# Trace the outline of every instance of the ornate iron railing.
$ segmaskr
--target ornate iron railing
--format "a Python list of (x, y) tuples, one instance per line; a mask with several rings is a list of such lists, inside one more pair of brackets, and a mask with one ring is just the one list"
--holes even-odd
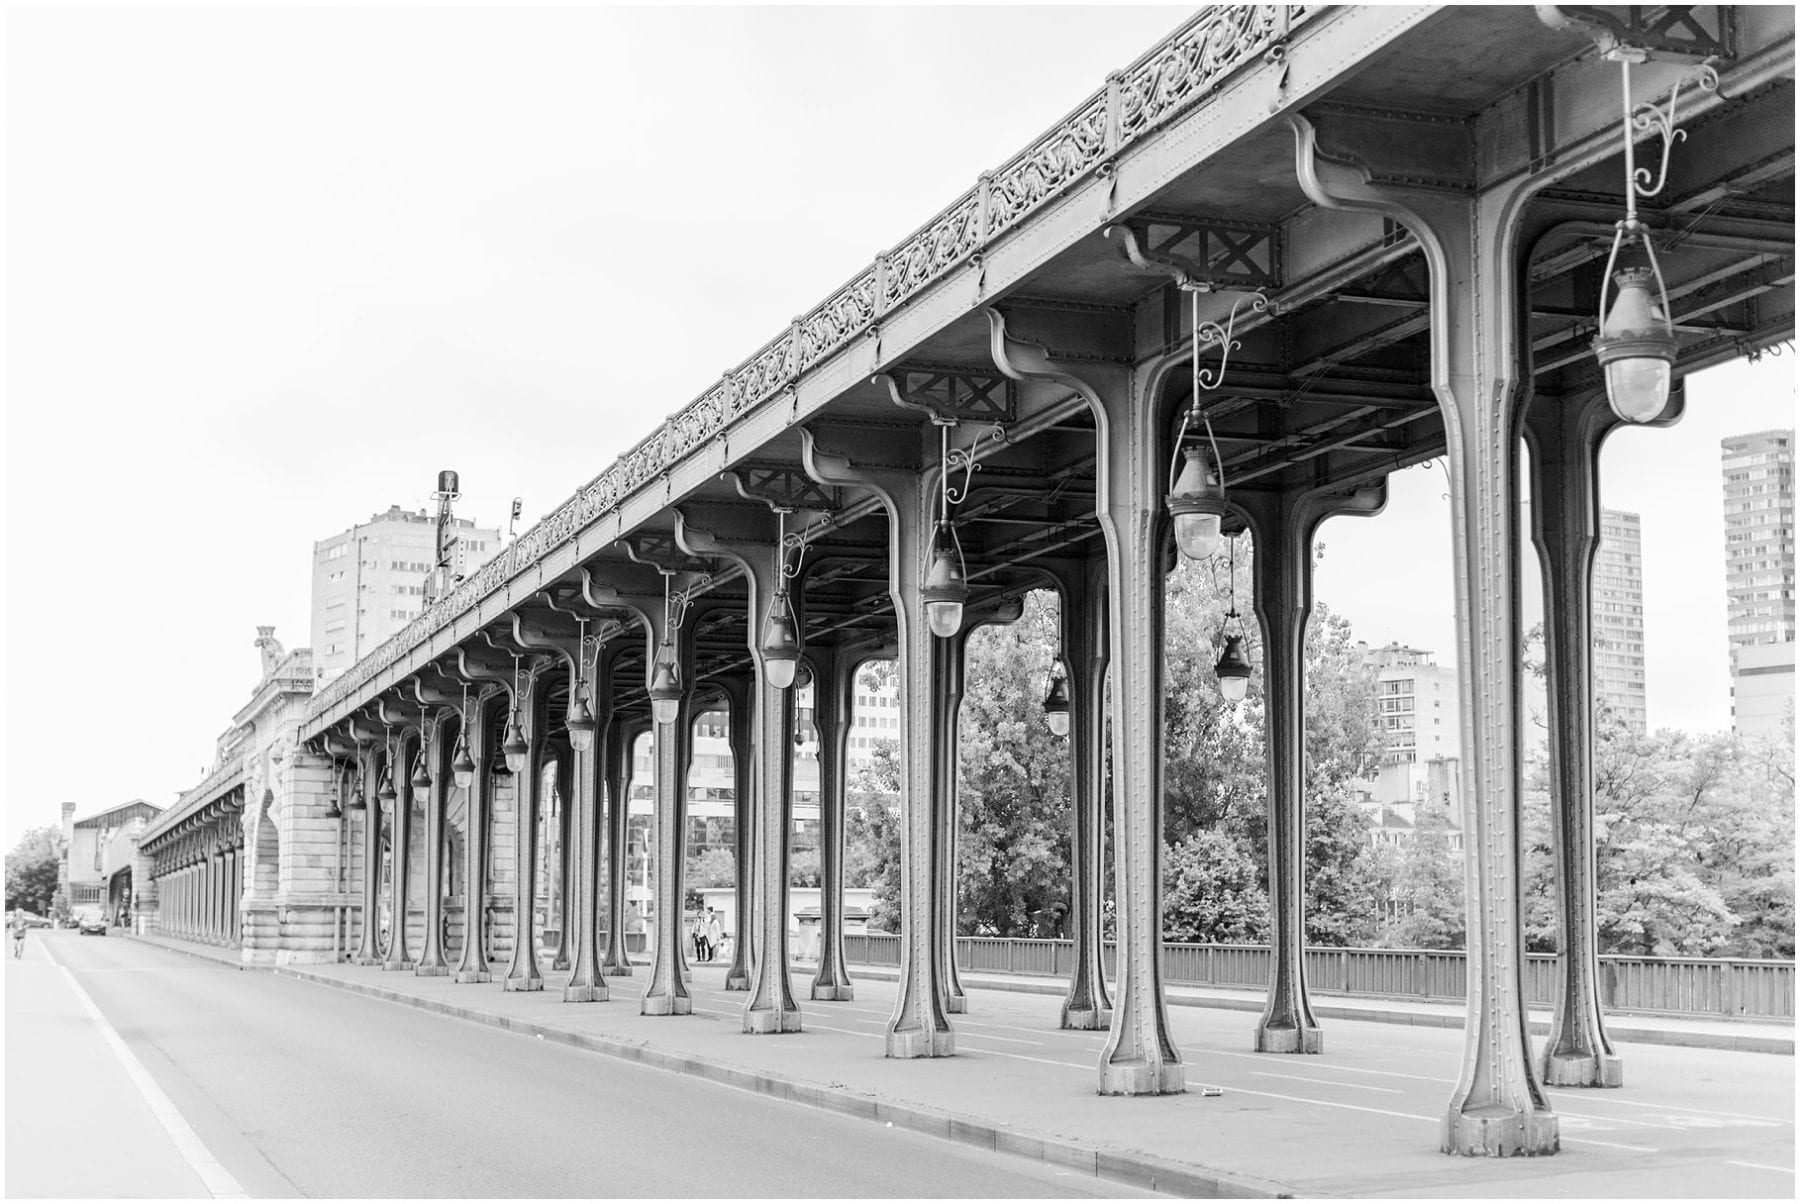
[(151, 821), (140, 836), (140, 847), (144, 849), (172, 830), (195, 807), (204, 805), (237, 783), (242, 776), (244, 767), (244, 755), (240, 752), (226, 758), (195, 786), (183, 792), (176, 804)]
[(881, 318), (962, 263), (975, 262), (982, 249), (1091, 172), (1110, 169), (1116, 154), (1216, 88), (1234, 70), (1269, 54), (1298, 24), (1321, 10), (1317, 5), (1222, 4), (1203, 7), (1191, 20), (1124, 70), (1058, 124), (885, 254), (644, 439), (460, 585), (315, 695), (309, 713), (315, 717), (342, 702), (407, 653), (649, 483), (660, 480), (694, 448), (722, 436), (745, 414), (793, 385), (797, 378), (861, 334), (875, 329)]
[[(1607, 1009), (1678, 1016), (1733, 1017), (1791, 1021), (1794, 1017), (1794, 962), (1744, 959), (1663, 958), (1604, 955), (1600, 959), (1601, 1002)], [(1461, 951), (1332, 948), (1320, 947), (1306, 950), (1308, 987), (1316, 993), (1459, 1003), (1466, 998), (1466, 958)], [(1170, 984), (1256, 989), (1268, 984), (1270, 955), (1267, 946), (1164, 944), (1163, 976)], [(1073, 942), (1058, 940), (958, 937), (958, 965), (966, 971), (1067, 976), (1073, 972)], [(1560, 983), (1554, 954), (1530, 954), (1525, 964), (1524, 989), (1528, 1005), (1553, 1006)], [(896, 934), (846, 935), (845, 952), (850, 963), (898, 966), (900, 947)], [(1107, 945), (1103, 961), (1113, 966), (1113, 947)]]

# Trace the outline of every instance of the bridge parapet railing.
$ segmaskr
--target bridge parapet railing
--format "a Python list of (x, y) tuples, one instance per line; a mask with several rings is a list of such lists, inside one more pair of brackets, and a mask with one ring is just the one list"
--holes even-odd
[(447, 595), (315, 694), (309, 712), (317, 717), (351, 698), (379, 674), (439, 631), (645, 487), (663, 479), (677, 463), (704, 443), (726, 437), (741, 417), (792, 388), (800, 376), (857, 338), (877, 331), (882, 317), (963, 265), (979, 263), (982, 249), (1093, 172), (1111, 172), (1117, 153), (1209, 95), (1236, 70), (1259, 61), (1320, 9), (1318, 5), (1216, 4), (1204, 6), (1185, 24), (1122, 71), (1041, 136), (856, 275), (646, 437)]
[[(1779, 960), (1671, 958), (1602, 955), (1600, 978), (1602, 1004), (1610, 1010), (1696, 1017), (1737, 1017), (1780, 1021), (1794, 1019), (1794, 962)], [(1306, 950), (1308, 988), (1316, 993), (1457, 1003), (1466, 998), (1466, 957), (1461, 951), (1317, 947)], [(1167, 943), (1163, 948), (1163, 979), (1173, 985), (1261, 988), (1269, 984), (1270, 954), (1265, 946)], [(1072, 970), (1073, 942), (1053, 939), (958, 937), (957, 962), (964, 971), (1068, 976)], [(846, 957), (853, 964), (897, 967), (901, 955), (898, 935), (872, 932), (845, 936)], [(1528, 1005), (1552, 1007), (1560, 983), (1555, 954), (1530, 954), (1523, 982)], [(1109, 942), (1102, 957), (1109, 974), (1114, 969), (1114, 948)]]

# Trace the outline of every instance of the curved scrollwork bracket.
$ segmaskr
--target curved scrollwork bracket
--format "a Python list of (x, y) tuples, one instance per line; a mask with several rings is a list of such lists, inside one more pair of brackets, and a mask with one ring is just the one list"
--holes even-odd
[[(1194, 375), (1196, 397), (1202, 392), (1217, 389), (1223, 381), (1231, 353), (1242, 345), (1234, 335), (1240, 313), (1247, 306), (1250, 313), (1270, 312), (1271, 302), (1261, 290), (1238, 297), (1223, 323), (1215, 320), (1196, 321), (1193, 338), (1196, 361)], [(1215, 344), (1221, 349), (1221, 358), (1216, 369), (1199, 366), (1198, 357), (1201, 352)]]
[(1687, 131), (1677, 127), (1677, 101), (1684, 86), (1691, 84), (1706, 92), (1716, 91), (1719, 85), (1719, 77), (1711, 59), (1694, 66), (1679, 79), (1670, 92), (1664, 108), (1653, 102), (1641, 102), (1632, 109), (1630, 117), (1631, 128), (1639, 133), (1658, 132), (1662, 139), (1662, 154), (1659, 168), (1653, 183), (1649, 167), (1635, 167), (1631, 186), (1639, 197), (1648, 198), (1656, 196), (1664, 187), (1674, 144), (1687, 138)]

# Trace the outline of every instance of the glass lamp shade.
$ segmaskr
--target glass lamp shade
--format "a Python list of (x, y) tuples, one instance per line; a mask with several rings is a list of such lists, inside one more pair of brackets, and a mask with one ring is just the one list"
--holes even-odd
[(660, 725), (672, 724), (677, 720), (682, 690), (679, 675), (673, 662), (666, 657), (659, 657), (648, 691), (651, 700), (654, 721)]
[(1070, 699), (1066, 680), (1060, 673), (1052, 678), (1043, 702), (1043, 707), (1050, 732), (1057, 737), (1066, 737), (1070, 729)]
[(1657, 316), (1649, 286), (1654, 274), (1648, 267), (1622, 269), (1613, 276), (1617, 291), (1610, 313), (1606, 316), (1592, 347), (1604, 372), (1609, 401), (1615, 413), (1623, 420), (1635, 423), (1649, 422), (1661, 414), (1667, 403), (1678, 342), (1667, 321)]
[(940, 527), (931, 562), (921, 593), (921, 600), (925, 603), (927, 622), (933, 634), (939, 638), (954, 637), (962, 626), (964, 605), (969, 593), (963, 564), (947, 525)]
[(773, 599), (764, 627), (760, 648), (763, 671), (767, 682), (775, 688), (785, 690), (794, 684), (798, 667), (800, 647), (795, 623), (784, 594)]
[(1245, 699), (1252, 669), (1244, 649), (1242, 636), (1232, 635), (1227, 638), (1224, 650), (1215, 667), (1221, 694), (1227, 702), (1238, 702)]
[(414, 789), (418, 791), (428, 790), (433, 782), (427, 766), (425, 756), (422, 752), (416, 763), (414, 772), (411, 779), (411, 783)]
[(458, 787), (467, 790), (472, 785), (476, 768), (465, 741), (460, 736), (454, 753), (451, 767), (455, 783)]
[(1173, 523), (1176, 543), (1182, 554), (1192, 559), (1202, 559), (1216, 553), (1221, 539), (1221, 521), (1226, 509), (1224, 491), (1204, 462), (1200, 448), (1187, 448), (1184, 453), (1186, 459), (1166, 504)]
[(509, 720), (501, 750), (509, 773), (516, 774), (524, 772), (529, 756), (529, 748), (516, 713)]
[(397, 794), (390, 769), (384, 776), (377, 791), (377, 799), (384, 804), (390, 804), (396, 800)]
[(595, 716), (583, 690), (575, 698), (566, 717), (566, 726), (572, 747), (575, 751), (584, 752), (592, 747), (597, 724)]

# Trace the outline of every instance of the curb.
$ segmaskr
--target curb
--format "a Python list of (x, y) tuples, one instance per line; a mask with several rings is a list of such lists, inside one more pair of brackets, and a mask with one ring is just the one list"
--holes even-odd
[(229, 969), (245, 971), (259, 971), (272, 969), (272, 966), (246, 963), (215, 955), (202, 947), (190, 948), (185, 946), (191, 943), (174, 940), (151, 939), (141, 934), (127, 932), (121, 934), (125, 939), (211, 963)]
[[(1662, 1045), (1795, 1056), (1795, 1038), (1753, 1034), (1714, 1033), (1649, 1027), (1631, 1024), (1629, 1017), (1609, 1018), (1605, 1031), (1611, 1040), (1625, 1043)], [(1312, 995), (1312, 1013), (1321, 1018), (1428, 1027), (1463, 1029), (1463, 1015), (1386, 1009), (1351, 1008), (1324, 1002), (1329, 996)], [(964, 972), (959, 974), (960, 981), (980, 989), (1032, 994), (1063, 995), (1066, 987), (1059, 982), (1030, 983), (991, 978)], [(1264, 1003), (1256, 999), (1182, 997), (1165, 990), (1167, 1005), (1260, 1013)], [(897, 973), (885, 967), (853, 966), (856, 977), (882, 981), (896, 981)], [(1550, 1022), (1533, 1018), (1528, 1021), (1528, 1031), (1536, 1036), (1548, 1035)]]
[(565, 1030), (525, 1020), (415, 996), (380, 986), (350, 981), (291, 966), (275, 966), (275, 974), (517, 1033), (847, 1116), (877, 1122), (980, 1149), (1027, 1158), (1079, 1171), (1101, 1180), (1186, 1198), (1293, 1198), (1295, 1192), (1273, 1181), (1236, 1177), (1142, 1153), (1086, 1146), (1057, 1137), (1040, 1136), (922, 1105), (896, 1103), (865, 1094), (659, 1049), (649, 1044)]

